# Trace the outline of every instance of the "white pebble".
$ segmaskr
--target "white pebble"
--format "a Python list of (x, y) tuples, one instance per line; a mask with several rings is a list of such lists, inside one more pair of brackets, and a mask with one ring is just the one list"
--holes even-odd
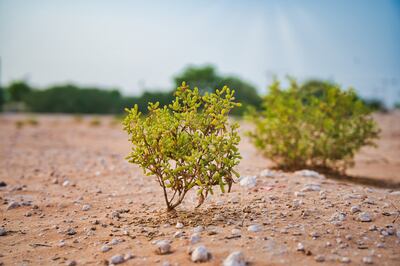
[(257, 177), (255, 176), (243, 176), (245, 177), (240, 177), (240, 186), (248, 188), (252, 188), (256, 186), (257, 181)]
[(155, 251), (159, 254), (167, 254), (171, 252), (171, 246), (169, 241), (167, 240), (161, 240), (156, 242), (157, 250)]
[(243, 254), (241, 251), (235, 251), (237, 252), (232, 252), (223, 262), (223, 266), (246, 266), (246, 264), (247, 264)]
[(182, 223), (178, 222), (177, 223), (175, 227), (178, 229), (182, 229), (184, 226)]
[(251, 232), (258, 232), (262, 230), (262, 226), (258, 224), (256, 224), (248, 226), (247, 230)]
[(111, 247), (107, 245), (103, 245), (101, 248), (102, 253), (103, 252), (106, 252), (112, 249), (111, 248)]
[(367, 212), (363, 212), (361, 213), (360, 213), (358, 217), (361, 222), (371, 222), (372, 220), (372, 219), (371, 215)]
[(87, 204), (86, 204), (82, 206), (82, 211), (87, 211), (91, 209), (91, 205)]
[(190, 242), (191, 244), (195, 244), (199, 242), (200, 242), (201, 238), (199, 234), (200, 233), (195, 233), (191, 235), (190, 238)]
[(303, 244), (302, 243), (298, 243), (297, 246), (297, 251), (304, 251), (305, 249)]
[(194, 233), (200, 233), (204, 230), (203, 226), (199, 225), (200, 226), (196, 226), (193, 230)]
[(193, 251), (191, 255), (191, 260), (194, 262), (205, 262), (209, 260), (211, 256), (210, 255), (210, 254), (206, 248), (206, 247), (201, 245), (201, 246), (196, 247)]
[(119, 254), (117, 255), (113, 255), (115, 256), (111, 257), (110, 262), (112, 264), (120, 264), (124, 262), (125, 260), (123, 255), (119, 255)]
[(372, 257), (368, 257), (370, 256), (366, 257), (362, 257), (364, 258), (362, 259), (363, 263), (368, 264), (373, 264), (373, 262)]

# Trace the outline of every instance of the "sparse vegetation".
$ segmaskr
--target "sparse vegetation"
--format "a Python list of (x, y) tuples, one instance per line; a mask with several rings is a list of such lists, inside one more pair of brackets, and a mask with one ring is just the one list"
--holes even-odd
[(338, 85), (329, 83), (319, 86), (317, 91), (299, 86), (296, 81), (292, 80), (290, 86), (287, 90), (281, 88), (280, 83), (276, 80), (270, 87), (269, 94), (264, 98), (262, 111), (258, 112), (254, 110), (250, 111), (248, 118), (254, 123), (255, 127), (249, 134), (252, 141), (267, 157), (275, 161), (280, 166), (286, 168), (301, 168), (305, 167), (320, 168), (327, 168), (342, 171), (352, 164), (354, 155), (361, 147), (374, 144), (373, 140), (377, 138), (379, 131), (376, 124), (369, 115), (371, 111), (356, 95), (352, 89), (343, 92)]
[(36, 126), (39, 125), (39, 122), (35, 116), (30, 116), (26, 118), (21, 120), (16, 120), (15, 122), (15, 126), (19, 129), (25, 126), (26, 125)]
[[(131, 153), (127, 157), (129, 162), (140, 165), (147, 175), (154, 175), (162, 189), (168, 212), (172, 210), (181, 203), (189, 190), (196, 187), (199, 200), (198, 207), (202, 204), (208, 193), (213, 193), (213, 186), (218, 185), (223, 193), (227, 184), (229, 192), (233, 182), (233, 174), (239, 175), (232, 169), (239, 163), (240, 155), (237, 146), (240, 140), (237, 130), (239, 124), (228, 122), (228, 114), (235, 107), (241, 105), (234, 102), (234, 92), (227, 87), (212, 93), (200, 94), (197, 88), (191, 90), (184, 82), (175, 92), (175, 98), (169, 106), (160, 107), (158, 103), (148, 103), (149, 114), (143, 118), (136, 104), (132, 109), (126, 109), (128, 113), (123, 123), (124, 129), (129, 135), (129, 141), (133, 144)], [(167, 190), (171, 190), (170, 194)]]
[(17, 129), (21, 129), (25, 124), (26, 123), (22, 120), (16, 120), (15, 123), (15, 125)]
[(73, 120), (77, 123), (81, 123), (83, 120), (83, 119), (82, 115), (78, 114), (73, 116)]
[(33, 126), (37, 126), (39, 123), (36, 117), (32, 116), (31, 116), (26, 119), (26, 123)]
[(91, 121), (90, 119), (90, 125), (93, 126), (99, 126), (101, 125), (101, 121), (98, 117), (94, 117), (94, 119), (93, 117)]

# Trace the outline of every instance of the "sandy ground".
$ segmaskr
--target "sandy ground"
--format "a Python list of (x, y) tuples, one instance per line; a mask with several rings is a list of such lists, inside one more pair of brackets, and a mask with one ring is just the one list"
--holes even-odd
[[(355, 167), (347, 172), (356, 177), (345, 180), (304, 176), (298, 173), (286, 173), (278, 171), (262, 171), (274, 165), (260, 156), (245, 137), (240, 146), (243, 159), (238, 169), (242, 176), (257, 176), (256, 187), (234, 185), (233, 193), (210, 196), (200, 209), (195, 210), (196, 197), (191, 193), (176, 213), (166, 214), (161, 189), (152, 177), (145, 177), (140, 169), (123, 160), (129, 149), (127, 137), (118, 125), (113, 125), (111, 117), (100, 117), (101, 124), (97, 126), (90, 125), (91, 117), (85, 117), (81, 122), (72, 116), (38, 116), (38, 126), (27, 125), (17, 129), (16, 121), (27, 117), (19, 115), (0, 115), (0, 180), (7, 184), (0, 188), (1, 205), (0, 210), (0, 262), (6, 265), (106, 265), (114, 255), (133, 254), (122, 265), (194, 265), (188, 251), (203, 244), (211, 254), (211, 259), (200, 265), (220, 265), (232, 251), (241, 251), (249, 265), (334, 265), (351, 264), (400, 265), (400, 193), (400, 113), (375, 115), (383, 130), (376, 149), (367, 148), (357, 154)], [(163, 255), (155, 254), (157, 240), (171, 240), (171, 253)], [(199, 243), (190, 243), (195, 230), (200, 238)], [(371, 218), (370, 222), (360, 222), (360, 218)], [(177, 222), (183, 223), (183, 228), (176, 229)], [(378, 184), (380, 187), (365, 184)]]

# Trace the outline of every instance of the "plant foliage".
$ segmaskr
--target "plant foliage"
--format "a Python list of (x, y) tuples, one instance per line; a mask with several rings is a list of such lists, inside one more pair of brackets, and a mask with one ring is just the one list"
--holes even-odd
[(238, 175), (233, 168), (239, 163), (240, 155), (237, 146), (240, 140), (237, 130), (239, 126), (235, 123), (229, 124), (228, 115), (232, 109), (241, 104), (234, 102), (234, 91), (225, 86), (214, 93), (200, 94), (197, 88), (191, 89), (184, 83), (175, 91), (175, 98), (171, 104), (161, 107), (158, 102), (148, 104), (148, 114), (144, 118), (136, 105), (130, 109), (125, 109), (128, 113), (123, 122), (124, 129), (129, 135), (129, 140), (133, 145), (132, 150), (127, 159), (132, 163), (140, 165), (148, 176), (154, 175), (162, 188), (168, 212), (181, 203), (188, 191), (194, 187), (198, 187), (199, 207), (209, 193), (213, 194), (213, 186), (218, 185), (223, 193), (227, 184), (229, 192), (233, 182), (233, 174)]
[(282, 89), (279, 82), (275, 81), (270, 87), (270, 91), (263, 101), (263, 111), (257, 112), (252, 109), (247, 117), (254, 123), (255, 127), (253, 131), (248, 133), (255, 146), (261, 150), (266, 156), (285, 168), (301, 168), (305, 167), (320, 168), (328, 168), (338, 171), (342, 171), (353, 164), (353, 159), (355, 152), (365, 145), (374, 145), (373, 140), (378, 137), (379, 131), (375, 122), (370, 116), (370, 111), (357, 96), (353, 90), (342, 91), (339, 86), (331, 83), (326, 83), (317, 90), (308, 86), (299, 86), (294, 80), (290, 80), (290, 85), (288, 89)]

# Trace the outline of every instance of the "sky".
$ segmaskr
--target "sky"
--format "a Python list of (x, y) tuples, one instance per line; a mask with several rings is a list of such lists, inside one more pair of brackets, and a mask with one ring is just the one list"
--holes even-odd
[(1, 84), (5, 85), (14, 80), (25, 79), (35, 86), (43, 87), (55, 84), (70, 82), (85, 86), (98, 86), (106, 88), (117, 88), (127, 95), (137, 95), (146, 89), (161, 89), (170, 90), (173, 86), (172, 77), (189, 65), (214, 64), (222, 74), (235, 74), (255, 85), (262, 94), (275, 76), (283, 80), (287, 74), (293, 76), (301, 81), (312, 78), (329, 79), (346, 87), (353, 86), (363, 97), (383, 99), (389, 106), (400, 100), (400, 1), (379, 0), (293, 1), (278, 0), (274, 1), (218, 1), (178, 1), (68, 0), (0, 0), (0, 34)]

